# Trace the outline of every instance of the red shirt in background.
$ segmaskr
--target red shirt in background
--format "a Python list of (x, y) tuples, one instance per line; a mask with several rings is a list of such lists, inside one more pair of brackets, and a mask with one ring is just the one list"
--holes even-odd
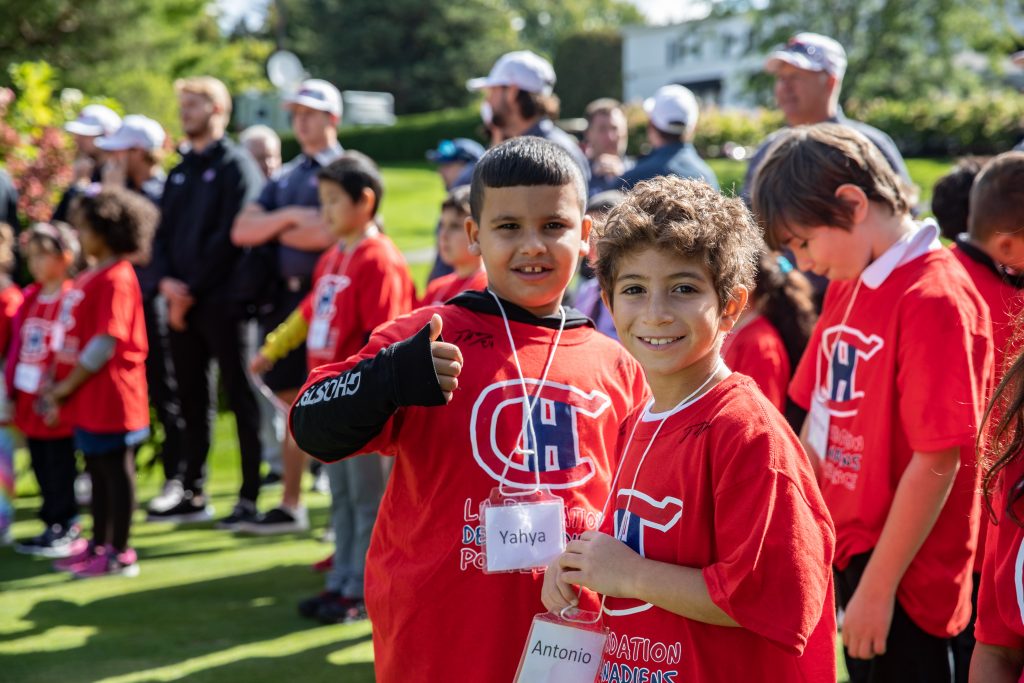
[(797, 404), (809, 410), (813, 396), (821, 397), (829, 414), (828, 448), (822, 467), (821, 490), (835, 524), (837, 539), (835, 565), (842, 570), (853, 556), (873, 550), (888, 516), (895, 491), (915, 451), (933, 452), (959, 446), (962, 465), (938, 520), (906, 571), (897, 589), (897, 600), (918, 626), (935, 637), (949, 637), (962, 631), (971, 614), (971, 571), (977, 540), (979, 508), (977, 468), (973, 467), (975, 440), (992, 375), (992, 344), (988, 308), (956, 258), (938, 244), (935, 227), (926, 227), (891, 247), (861, 274), (859, 288), (855, 281), (834, 281), (829, 285), (820, 319), (793, 378), (790, 395)]
[(63, 296), (55, 334), (63, 337), (63, 345), (57, 356), (58, 372), (66, 372), (73, 368), (86, 345), (96, 336), (109, 335), (115, 339), (115, 350), (111, 359), (70, 396), (66, 409), (74, 427), (98, 434), (115, 434), (139, 430), (149, 426), (149, 411), (145, 365), (148, 348), (139, 285), (133, 268), (126, 260), (120, 259), (112, 264), (99, 268), (90, 268), (77, 276), (72, 287)]
[(794, 433), (750, 378), (734, 373), (691, 404), (658, 415), (637, 409), (620, 431), (620, 449), (629, 443), (615, 486), (614, 505), (601, 527), (647, 559), (701, 569), (712, 600), (741, 626), (736, 629), (704, 624), (634, 599), (606, 597), (604, 623), (610, 630), (598, 681), (684, 681), (696, 683), (743, 681), (756, 671), (758, 681), (783, 682), (836, 680), (835, 636), (836, 628), (832, 573), (835, 532), (810, 466)]
[(776, 328), (762, 314), (757, 316), (727, 336), (722, 348), (723, 359), (729, 368), (752, 378), (758, 387), (775, 407), (781, 412), (785, 411), (787, 390), (791, 376), (791, 367), (783, 340)]
[(324, 252), (315, 268), (313, 289), (299, 307), (310, 326), (307, 336), (307, 364), (309, 369), (344, 359), (355, 354), (366, 344), (373, 329), (410, 311), (415, 298), (415, 290), (404, 257), (389, 238), (376, 232), (369, 234), (351, 250), (347, 252), (340, 243)]
[(486, 272), (481, 268), (469, 276), (461, 278), (454, 272), (438, 277), (429, 283), (423, 297), (419, 303), (419, 307), (440, 305), (462, 292), (468, 290), (481, 290), (486, 288), (488, 283)]
[[(992, 497), (992, 506), (999, 524), (988, 524), (986, 547), (986, 556), (982, 570), (975, 634), (978, 643), (1020, 650), (1024, 649), (1024, 579), (1021, 558), (1024, 553), (1024, 529), (1006, 513), (1007, 492), (1024, 476), (1024, 460), (1019, 456), (1001, 472), (997, 490)], [(1024, 502), (1020, 501), (1013, 507), (1018, 519), (1024, 521)]]
[[(9, 375), (13, 383), (11, 388), (15, 398), (15, 424), (27, 437), (42, 439), (66, 438), (72, 436), (72, 427), (66, 407), (60, 410), (58, 425), (48, 426), (36, 409), (36, 403), (45, 386), (62, 380), (70, 372), (71, 366), (64, 365), (57, 368), (52, 331), (57, 319), (63, 295), (72, 287), (70, 278), (63, 283), (58, 291), (47, 295), (43, 294), (40, 285), (33, 285), (26, 289), (26, 298), (18, 317), (15, 329), (16, 341), (12, 346), (12, 351), (15, 355), (9, 362), (13, 364), (13, 370)], [(19, 371), (18, 366), (27, 366), (29, 371)], [(30, 386), (36, 383), (35, 390)]]

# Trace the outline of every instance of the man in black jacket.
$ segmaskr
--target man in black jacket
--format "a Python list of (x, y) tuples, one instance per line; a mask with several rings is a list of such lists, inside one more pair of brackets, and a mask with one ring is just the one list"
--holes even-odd
[(235, 217), (243, 206), (256, 198), (264, 181), (252, 157), (224, 136), (231, 109), (230, 95), (222, 82), (210, 77), (193, 77), (176, 82), (182, 127), (188, 138), (181, 163), (170, 172), (162, 200), (162, 218), (154, 241), (153, 266), (159, 274), (159, 292), (167, 299), (171, 350), (176, 371), (185, 424), (184, 450), (185, 464), (181, 485), (158, 514), (150, 513), (150, 519), (180, 522), (209, 520), (213, 512), (202, 490), (215, 412), (211, 361), (216, 359), (230, 408), (235, 413), (242, 466), (242, 483), (237, 506), (221, 523), (228, 527), (255, 516), (260, 477), (259, 413), (255, 394), (245, 369), (247, 337), (242, 309), (235, 300), (232, 281), (243, 251), (231, 243), (230, 234)]

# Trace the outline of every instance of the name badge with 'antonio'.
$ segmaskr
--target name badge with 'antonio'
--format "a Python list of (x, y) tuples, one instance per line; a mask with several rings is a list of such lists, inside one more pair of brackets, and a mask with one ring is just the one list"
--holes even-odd
[(522, 496), (511, 496), (496, 487), (488, 499), (480, 504), (480, 516), (484, 529), (484, 573), (494, 573), (546, 568), (551, 561), (565, 550), (565, 530), (564, 503), (561, 498), (543, 490), (534, 491)]
[(608, 631), (598, 624), (568, 621), (550, 613), (543, 613), (534, 618), (514, 681), (518, 683), (591, 683), (596, 679)]

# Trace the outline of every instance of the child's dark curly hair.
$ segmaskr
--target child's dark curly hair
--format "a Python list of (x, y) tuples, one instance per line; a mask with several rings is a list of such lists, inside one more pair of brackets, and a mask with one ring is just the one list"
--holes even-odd
[(121, 256), (137, 253), (149, 245), (159, 219), (159, 212), (151, 202), (143, 196), (122, 188), (105, 188), (96, 192), (87, 192), (73, 201), (70, 214), (71, 222), (78, 230), (89, 229), (105, 243), (116, 255)]

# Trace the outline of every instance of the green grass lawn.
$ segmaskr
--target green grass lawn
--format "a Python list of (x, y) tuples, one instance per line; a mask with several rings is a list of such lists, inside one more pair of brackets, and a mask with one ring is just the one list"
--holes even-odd
[[(139, 553), (141, 573), (137, 578), (112, 577), (79, 582), (49, 571), (49, 561), (15, 554), (11, 548), (0, 548), (0, 680), (27, 683), (137, 683), (155, 681), (274, 682), (296, 678), (309, 682), (358, 683), (373, 681), (369, 624), (321, 626), (297, 616), (296, 602), (323, 589), (323, 578), (310, 572), (309, 565), (329, 555), (332, 547), (316, 539), (326, 524), (328, 497), (315, 493), (305, 495), (314, 532), (303, 536), (244, 538), (213, 529), (212, 523), (186, 527), (144, 523), (144, 512), (136, 512), (133, 542)], [(238, 455), (232, 418), (222, 416), (218, 422), (216, 446), (211, 456), (210, 490), (219, 515), (229, 513), (239, 482)], [(35, 516), (39, 503), (33, 477), (27, 473), (26, 452), (18, 458), (19, 477), (14, 532), (19, 539), (41, 531)], [(155, 468), (138, 476), (140, 501), (145, 502), (159, 490), (161, 474)], [(280, 489), (264, 492), (263, 507), (278, 503)]]

